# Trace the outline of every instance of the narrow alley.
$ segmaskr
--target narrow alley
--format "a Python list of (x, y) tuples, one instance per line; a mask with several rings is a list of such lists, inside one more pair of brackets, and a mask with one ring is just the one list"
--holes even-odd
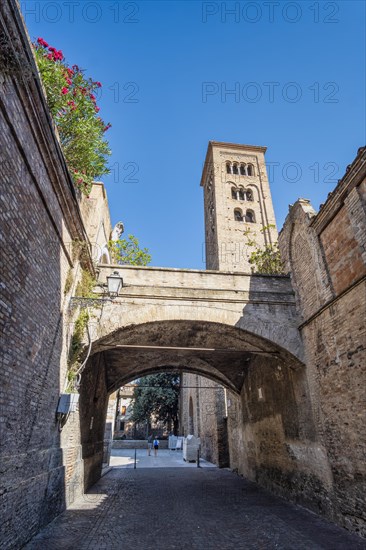
[[(183, 462), (180, 455), (160, 450), (158, 457), (147, 457), (145, 450), (138, 450), (137, 469), (133, 469), (133, 451), (119, 453), (115, 451), (111, 461), (114, 465), (84, 497), (75, 501), (71, 507), (52, 522), (24, 548), (28, 550), (106, 549), (143, 550), (155, 549), (164, 550), (258, 550), (262, 549), (301, 550), (349, 550), (366, 549), (366, 544), (361, 539), (305, 510), (271, 494), (228, 470), (218, 469), (203, 460), (201, 468)], [(157, 467), (160, 460), (163, 467)]]

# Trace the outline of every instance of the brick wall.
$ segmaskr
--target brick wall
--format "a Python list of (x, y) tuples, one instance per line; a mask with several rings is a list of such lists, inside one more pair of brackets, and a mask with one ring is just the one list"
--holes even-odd
[[(319, 509), (344, 527), (366, 534), (365, 499), (366, 490), (364, 457), (366, 446), (365, 412), (366, 398), (366, 326), (366, 290), (365, 285), (366, 263), (366, 207), (365, 178), (366, 152), (364, 148), (359, 150), (357, 156), (336, 188), (317, 214), (305, 200), (298, 201), (291, 209), (280, 236), (281, 251), (290, 272), (303, 322), (300, 327), (306, 355), (306, 372), (318, 439), (324, 448), (331, 473), (330, 484), (326, 492), (319, 496)], [(296, 254), (299, 237), (303, 244)]]
[[(1, 405), (0, 424), (0, 459), (2, 479), (1, 498), (1, 534), (2, 548), (19, 548), (41, 528), (55, 517), (82, 489), (83, 478), (77, 414), (72, 415), (63, 432), (59, 432), (55, 415), (59, 395), (63, 390), (67, 365), (68, 299), (64, 292), (68, 271), (76, 269), (71, 244), (75, 240), (87, 242), (76, 195), (49, 116), (29, 45), (15, 2), (4, 0), (0, 5), (0, 30), (3, 58), (0, 54), (0, 147), (1, 205), (0, 228), (1, 269), (0, 330), (1, 336), (0, 401)], [(85, 267), (92, 268), (87, 257)]]

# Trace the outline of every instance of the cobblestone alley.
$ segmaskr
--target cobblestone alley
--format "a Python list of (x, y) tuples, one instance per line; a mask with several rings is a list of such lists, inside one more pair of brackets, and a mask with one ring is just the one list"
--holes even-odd
[(154, 549), (165, 550), (242, 550), (274, 549), (299, 550), (327, 549), (331, 550), (366, 549), (366, 543), (361, 539), (301, 508), (288, 503), (229, 471), (210, 467), (196, 468), (142, 468), (132, 469), (131, 464), (127, 467), (112, 468), (83, 498), (78, 500), (65, 512), (55, 520), (26, 546), (27, 550), (105, 549), (142, 550)]

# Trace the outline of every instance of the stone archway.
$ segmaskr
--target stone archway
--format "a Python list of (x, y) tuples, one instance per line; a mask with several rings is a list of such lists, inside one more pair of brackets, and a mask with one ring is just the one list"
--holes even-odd
[[(194, 320), (165, 320), (122, 327), (95, 341), (92, 346), (91, 355), (83, 372), (80, 393), (81, 428), (86, 487), (97, 481), (100, 474), (103, 443), (104, 422), (109, 394), (131, 381), (142, 376), (159, 372), (176, 371), (200, 375), (228, 389), (235, 398), (236, 407), (243, 398), (243, 392), (248, 393), (247, 381), (251, 372), (267, 373), (263, 392), (268, 400), (272, 391), (269, 386), (276, 380), (272, 375), (279, 370), (287, 375), (278, 378), (281, 396), (288, 395), (288, 410), (292, 409), (296, 427), (291, 433), (298, 433), (303, 415), (298, 397), (303, 390), (301, 373), (303, 369), (300, 361), (286, 350), (265, 338), (238, 327), (207, 321)], [(251, 390), (245, 398), (248, 406), (257, 394)], [(276, 407), (283, 411), (285, 422), (288, 416), (287, 409), (277, 402)], [(240, 430), (240, 440), (243, 436), (243, 425), (235, 428)], [(195, 418), (195, 412), (192, 411), (191, 419)]]

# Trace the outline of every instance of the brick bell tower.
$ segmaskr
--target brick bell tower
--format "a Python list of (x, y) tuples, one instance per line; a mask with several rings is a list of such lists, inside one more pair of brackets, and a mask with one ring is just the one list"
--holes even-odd
[[(278, 236), (264, 156), (266, 147), (209, 141), (201, 182), (204, 192), (206, 269), (251, 273), (250, 255), (254, 248), (248, 246), (246, 232), (250, 228), (250, 235), (260, 247), (277, 241)], [(275, 227), (267, 228), (270, 224)]]

